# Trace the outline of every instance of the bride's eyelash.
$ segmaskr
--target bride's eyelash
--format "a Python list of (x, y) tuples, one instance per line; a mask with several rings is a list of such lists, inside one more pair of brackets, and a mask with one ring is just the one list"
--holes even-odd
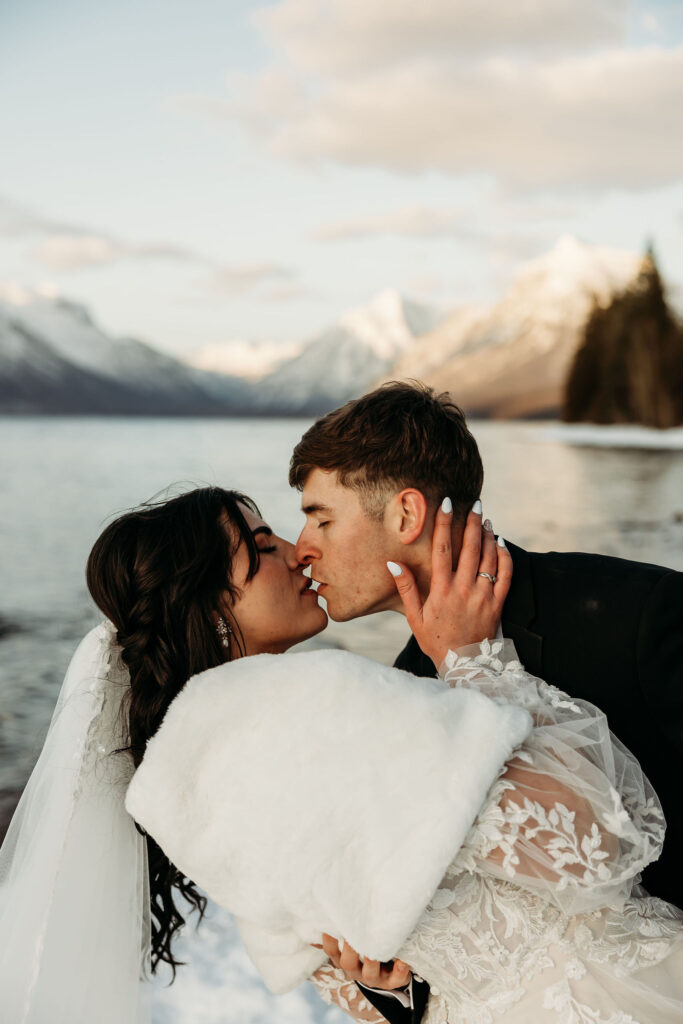
[(261, 548), (258, 549), (260, 554), (274, 553), (277, 549), (275, 545), (267, 547)]

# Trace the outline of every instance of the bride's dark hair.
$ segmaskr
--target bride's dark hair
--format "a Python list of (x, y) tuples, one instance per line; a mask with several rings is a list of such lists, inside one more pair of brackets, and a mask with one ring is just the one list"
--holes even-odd
[[(119, 517), (105, 529), (92, 548), (87, 565), (87, 585), (96, 604), (116, 628), (123, 659), (130, 673), (131, 687), (127, 706), (129, 749), (136, 767), (141, 763), (148, 740), (156, 733), (171, 702), (192, 675), (244, 654), (244, 641), (237, 621), (225, 610), (239, 593), (232, 581), (233, 556), (242, 541), (249, 555), (249, 580), (260, 564), (257, 546), (239, 503), (258, 514), (256, 503), (244, 495), (216, 487), (204, 487), (161, 502), (150, 502)], [(173, 935), (186, 922), (173, 897), (179, 893), (203, 916), (206, 901), (194, 884), (171, 863), (153, 839), (147, 835), (151, 909), (151, 965), (154, 972), (161, 960), (171, 965), (174, 978), (178, 962), (170, 951)], [(229, 647), (223, 646), (216, 630), (216, 614), (226, 618), (232, 630)], [(233, 528), (229, 534), (222, 521), (225, 515)]]

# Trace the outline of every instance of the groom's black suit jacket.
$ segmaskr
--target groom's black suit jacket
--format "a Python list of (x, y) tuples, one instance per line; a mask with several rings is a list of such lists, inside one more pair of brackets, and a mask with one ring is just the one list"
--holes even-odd
[[(660, 798), (668, 823), (662, 857), (643, 871), (642, 882), (648, 892), (683, 907), (683, 574), (666, 568), (599, 555), (576, 553), (531, 553), (509, 543), (514, 565), (513, 581), (503, 611), (502, 627), (505, 637), (514, 641), (519, 658), (526, 670), (578, 698), (590, 701), (606, 713), (611, 730), (634, 753)], [(436, 676), (436, 669), (412, 636), (394, 664), (420, 676)], [(419, 1024), (425, 999), (421, 998), (415, 1012), (404, 1010), (396, 1000), (379, 997), (378, 1008), (394, 1024)]]

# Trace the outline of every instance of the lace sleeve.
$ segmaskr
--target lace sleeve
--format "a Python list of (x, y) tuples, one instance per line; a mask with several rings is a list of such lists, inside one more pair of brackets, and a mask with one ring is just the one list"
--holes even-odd
[(449, 655), (444, 673), (449, 685), (477, 688), (496, 701), (517, 703), (530, 711), (535, 725), (527, 740), (503, 769), (455, 862), (453, 867), (493, 875), (545, 894), (568, 913), (577, 913), (620, 902), (628, 896), (639, 872), (660, 854), (664, 833), (664, 821), (659, 801), (634, 756), (610, 733), (605, 716), (596, 706), (573, 698), (523, 671), (510, 641), (481, 644)]
[(356, 983), (347, 979), (343, 971), (337, 968), (328, 962), (316, 971), (310, 979), (321, 998), (329, 1005), (335, 1004), (346, 1013), (355, 1021), (365, 1024), (386, 1024), (386, 1019), (369, 1001)]

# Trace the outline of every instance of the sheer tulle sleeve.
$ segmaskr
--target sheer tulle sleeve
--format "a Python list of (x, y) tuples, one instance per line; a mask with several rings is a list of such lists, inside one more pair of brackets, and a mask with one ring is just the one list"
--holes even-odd
[(603, 906), (620, 904), (628, 897), (640, 871), (660, 854), (664, 833), (664, 820), (659, 801), (634, 756), (610, 733), (605, 715), (590, 703), (573, 698), (525, 672), (510, 641), (487, 642), (450, 653), (441, 672), (451, 686), (476, 688), (498, 702), (512, 702), (529, 710), (535, 723), (531, 734), (502, 771), (452, 868), (493, 875), (546, 895), (566, 913), (580, 913)]
[(355, 982), (349, 980), (341, 969), (336, 968), (329, 962), (316, 971), (311, 977), (311, 981), (319, 995), (328, 1005), (335, 1005), (360, 1024), (386, 1024), (386, 1019), (369, 1001)]

